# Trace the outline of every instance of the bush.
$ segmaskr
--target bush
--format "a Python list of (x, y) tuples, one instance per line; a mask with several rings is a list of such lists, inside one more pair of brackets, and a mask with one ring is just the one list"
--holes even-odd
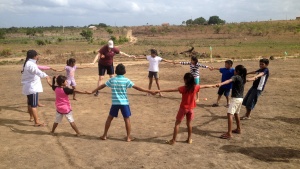
[(12, 54), (11, 50), (9, 49), (4, 49), (0, 52), (0, 56), (8, 56)]
[(91, 30), (81, 30), (83, 31), (79, 34), (86, 39), (88, 41), (90, 41), (91, 37), (92, 39), (93, 33)]
[(63, 40), (63, 39), (59, 37), (60, 38), (57, 38), (58, 43), (59, 42), (62, 42)]
[(46, 43), (42, 40), (36, 40), (36, 44), (40, 46), (46, 45)]
[(3, 30), (0, 30), (0, 39), (5, 39), (5, 35), (7, 33)]

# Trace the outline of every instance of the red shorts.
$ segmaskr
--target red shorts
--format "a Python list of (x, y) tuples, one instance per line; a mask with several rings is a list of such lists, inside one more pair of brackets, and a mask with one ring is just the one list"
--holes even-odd
[(193, 109), (188, 109), (180, 108), (176, 117), (177, 122), (178, 121), (182, 121), (186, 115), (186, 119), (189, 120), (189, 121), (194, 119), (194, 113)]

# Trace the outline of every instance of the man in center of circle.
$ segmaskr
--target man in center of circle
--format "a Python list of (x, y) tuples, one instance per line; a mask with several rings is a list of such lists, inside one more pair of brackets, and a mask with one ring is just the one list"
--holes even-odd
[[(113, 57), (117, 54), (118, 54), (129, 57), (135, 57), (133, 56), (132, 56), (120, 51), (120, 50), (115, 47), (114, 46), (114, 42), (111, 40), (109, 40), (107, 45), (105, 45), (99, 50), (97, 55), (96, 55), (94, 60), (92, 64), (96, 64), (95, 63), (98, 59), (98, 64), (99, 78), (98, 80), (97, 87), (101, 85), (106, 71), (110, 78), (112, 78), (114, 74)], [(98, 91), (93, 95), (98, 96), (99, 92)]]

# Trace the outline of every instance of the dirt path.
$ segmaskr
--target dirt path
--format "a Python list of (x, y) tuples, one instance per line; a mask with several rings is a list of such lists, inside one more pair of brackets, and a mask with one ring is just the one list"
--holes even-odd
[[(242, 135), (236, 135), (230, 140), (224, 140), (217, 138), (227, 129), (225, 99), (222, 98), (220, 107), (214, 108), (210, 106), (215, 102), (217, 89), (202, 89), (200, 93), (201, 100), (195, 109), (196, 114), (193, 123), (193, 144), (189, 145), (184, 142), (187, 136), (185, 122), (181, 125), (177, 143), (173, 146), (167, 145), (163, 142), (171, 138), (173, 129), (174, 121), (181, 100), (180, 93), (165, 93), (163, 98), (156, 96), (147, 97), (133, 89), (128, 89), (131, 110), (132, 134), (137, 139), (130, 143), (124, 141), (125, 134), (124, 123), (122, 117), (113, 120), (109, 133), (109, 139), (101, 142), (99, 138), (103, 131), (106, 118), (111, 105), (111, 91), (107, 88), (101, 90), (99, 98), (91, 95), (77, 95), (78, 101), (71, 101), (75, 120), (79, 130), (86, 135), (78, 138), (74, 136), (74, 132), (65, 118), (58, 127), (56, 136), (49, 135), (55, 115), (54, 101), (55, 97), (53, 92), (43, 79), (44, 92), (40, 94), (40, 102), (47, 105), (39, 108), (39, 117), (49, 125), (45, 127), (32, 127), (33, 123), (28, 121), (29, 116), (26, 112), (26, 97), (21, 94), (20, 73), (21, 65), (15, 66), (0, 66), (1, 93), (0, 108), (0, 168), (165, 168), (243, 168), (247, 169), (258, 168), (299, 168), (300, 164), (300, 119), (299, 92), (300, 75), (298, 68), (300, 63), (300, 59), (289, 59), (285, 61), (279, 60), (270, 61), (270, 69), (271, 75), (263, 95), (259, 99), (258, 104), (253, 113), (253, 119), (248, 121), (242, 121)], [(189, 67), (162, 63), (160, 67), (160, 83), (162, 89), (178, 87), (183, 84), (182, 77), (184, 73), (189, 71)], [(131, 62), (122, 61), (127, 69), (126, 77), (130, 78), (137, 86), (146, 87), (148, 83), (146, 62), (130, 61)], [(95, 89), (97, 77), (97, 67), (76, 71), (77, 89), (90, 90)], [(201, 84), (217, 83), (220, 79), (220, 73), (216, 71), (201, 70)], [(249, 71), (258, 69), (258, 61), (234, 62), (234, 65), (244, 64)], [(223, 63), (207, 64), (216, 67), (224, 67)], [(252, 83), (247, 83), (245, 90), (249, 89)], [(53, 72), (47, 71), (50, 76), (57, 75)], [(241, 114), (246, 112), (242, 107)], [(203, 98), (209, 98), (205, 102)]]

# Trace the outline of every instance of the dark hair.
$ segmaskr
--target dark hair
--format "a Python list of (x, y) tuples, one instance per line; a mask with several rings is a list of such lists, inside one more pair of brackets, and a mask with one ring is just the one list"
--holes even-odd
[(196, 65), (198, 62), (198, 60), (196, 56), (192, 56), (191, 59), (191, 60), (195, 62)]
[(159, 55), (158, 54), (156, 49), (150, 49), (151, 54)]
[(235, 71), (236, 71), (238, 75), (242, 77), (244, 85), (246, 83), (247, 69), (242, 65), (238, 65), (235, 67)]
[(224, 62), (232, 66), (233, 65), (233, 61), (231, 60), (227, 60)]
[(71, 66), (70, 65), (75, 63), (77, 61), (73, 58), (71, 58), (66, 61), (67, 66)]
[(38, 53), (34, 50), (29, 50), (28, 49), (27, 54), (25, 61), (23, 65), (23, 70), (20, 72), (23, 73), (24, 72), (24, 68), (26, 64), (29, 59), (33, 59), (34, 57), (38, 55)]
[(62, 85), (67, 79), (65, 76), (61, 75), (60, 75), (56, 77), (54, 76), (52, 80), (52, 87), (55, 86), (55, 78), (56, 80), (56, 84), (57, 82), (58, 86), (62, 86)]
[(259, 62), (262, 63), (266, 64), (267, 66), (269, 64), (269, 60), (267, 58), (263, 58), (262, 60), (261, 58)]
[(121, 63), (122, 64), (118, 64), (116, 67), (116, 70), (115, 71), (117, 75), (124, 75), (126, 72), (125, 66)]
[(184, 79), (186, 90), (187, 93), (191, 93), (195, 91), (194, 90), (196, 84), (194, 78), (194, 77), (191, 73), (187, 73), (184, 75)]

